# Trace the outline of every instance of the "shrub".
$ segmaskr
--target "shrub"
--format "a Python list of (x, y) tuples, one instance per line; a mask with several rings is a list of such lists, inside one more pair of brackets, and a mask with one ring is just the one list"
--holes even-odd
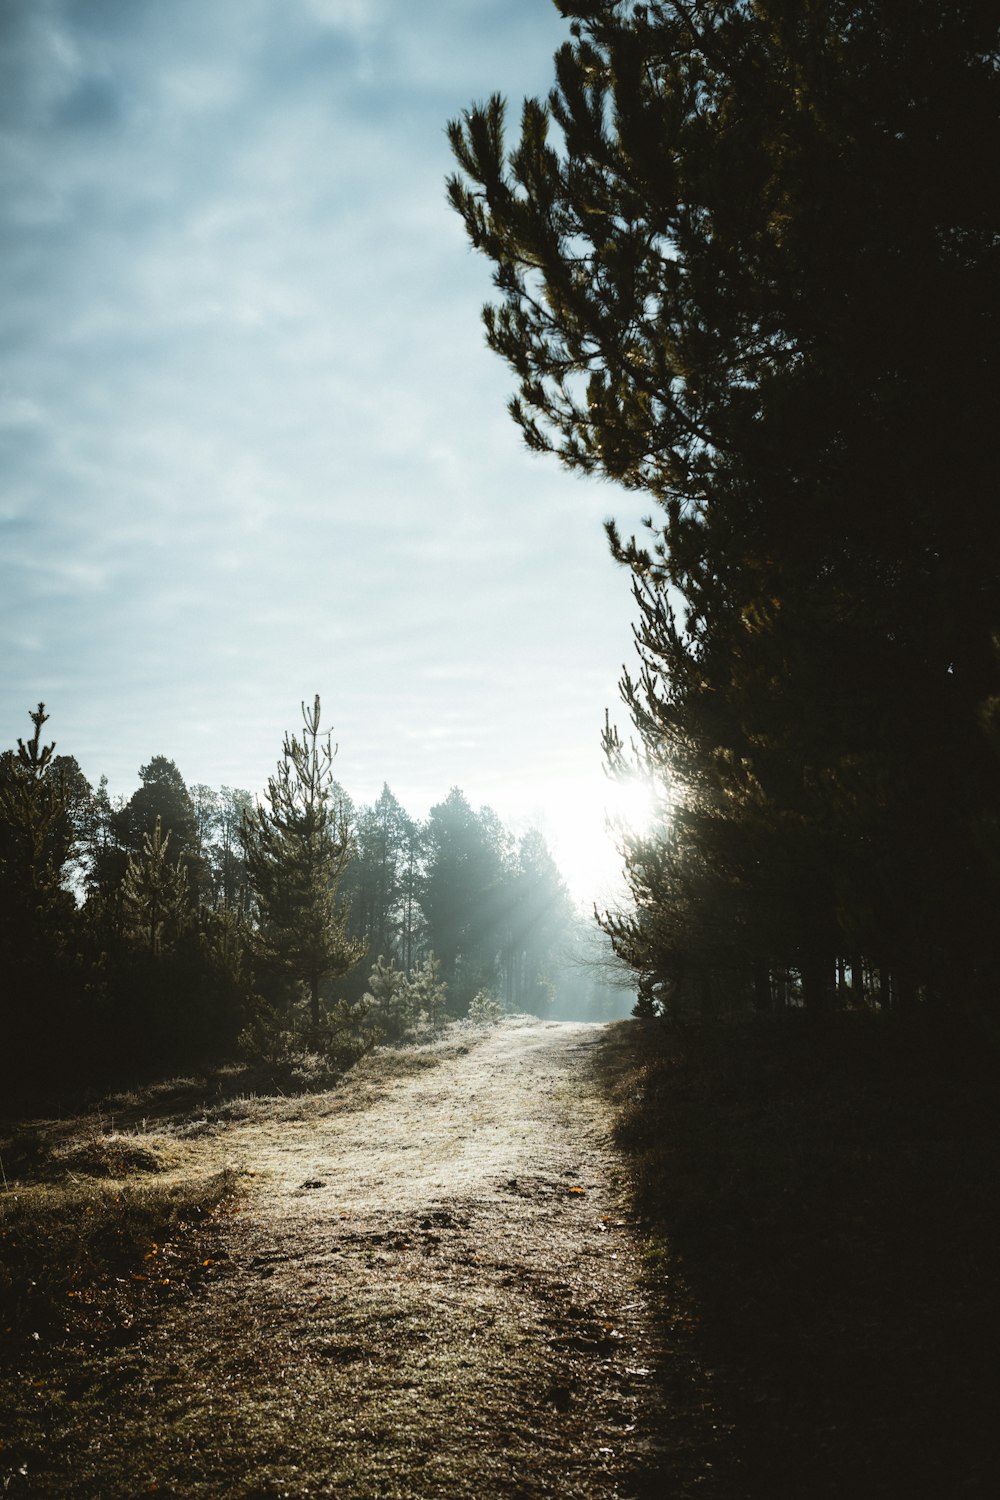
[(498, 1024), (504, 1015), (503, 1008), (497, 999), (485, 991), (479, 991), (470, 1003), (468, 1011), (468, 1019), (476, 1025), (490, 1026)]

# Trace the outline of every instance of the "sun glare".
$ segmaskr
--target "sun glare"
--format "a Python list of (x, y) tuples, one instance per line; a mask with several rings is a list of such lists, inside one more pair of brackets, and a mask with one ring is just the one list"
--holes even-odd
[(606, 785), (604, 808), (606, 817), (612, 826), (637, 835), (650, 831), (656, 812), (656, 799), (649, 783), (634, 777), (626, 780), (608, 781)]
[(615, 903), (626, 895), (622, 858), (616, 845), (622, 832), (641, 834), (651, 829), (656, 811), (656, 801), (648, 785), (638, 779), (616, 782), (597, 776), (586, 781), (567, 782), (549, 792), (540, 824), (574, 900), (585, 907)]

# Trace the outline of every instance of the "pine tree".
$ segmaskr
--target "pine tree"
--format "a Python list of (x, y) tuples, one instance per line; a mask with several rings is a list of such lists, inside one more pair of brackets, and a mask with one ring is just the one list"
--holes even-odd
[(246, 867), (241, 835), (244, 818), (252, 811), (253, 800), (249, 792), (242, 789), (222, 786), (219, 801), (218, 838), (211, 850), (214, 886), (217, 900), (223, 907), (240, 911), (244, 909), (249, 898)]
[(363, 998), (373, 1023), (387, 1040), (394, 1041), (404, 1035), (414, 1018), (413, 998), (406, 973), (396, 968), (392, 956), (387, 960), (380, 953), (370, 973), (367, 990)]
[(431, 951), (418, 963), (407, 979), (407, 1001), (413, 1015), (428, 1022), (435, 1031), (444, 1023), (448, 986), (442, 978), (442, 964)]
[(42, 744), (41, 731), (48, 718), (42, 703), (30, 714), (34, 732), (27, 742), (18, 737), (16, 754), (8, 751), (0, 759), (0, 919), (9, 963), (15, 961), (19, 952), (29, 953), (35, 945), (56, 947), (60, 933), (71, 920), (73, 901), (62, 885), (77, 839), (69, 787), (53, 756), (56, 743)]
[(497, 984), (502, 946), (510, 838), (496, 814), (488, 807), (475, 811), (459, 788), (452, 788), (445, 801), (432, 807), (424, 832), (424, 868), (419, 897), (430, 946), (439, 957), (443, 975), (460, 1013), (478, 989)]
[(678, 835), (631, 861), (650, 983), (663, 959), (730, 932), (734, 962), (792, 967), (818, 998), (839, 954), (852, 951), (901, 975), (900, 992), (988, 988), (1000, 961), (993, 910), (1000, 890), (982, 835), (1000, 812), (994, 762), (982, 731), (981, 707), (1000, 687), (993, 637), (1000, 623), (1000, 529), (992, 436), (1000, 367), (1000, 201), (977, 167), (1000, 149), (997, 14), (974, 0), (807, 5), (787, 0), (628, 3), (556, 0), (571, 27), (548, 99), (525, 101), (519, 139), (507, 150), (504, 103), (496, 97), (449, 127), (460, 171), (448, 188), (473, 243), (493, 262), (497, 300), (484, 313), (488, 341), (518, 376), (512, 411), (530, 447), (648, 495), (656, 509), (642, 544), (608, 526), (613, 554), (631, 569), (639, 608), (640, 674), (622, 685), (647, 763), (670, 784)]
[(70, 849), (71, 831), (67, 821), (67, 802), (57, 778), (51, 774), (54, 743), (42, 745), (41, 730), (48, 717), (41, 702), (37, 709), (30, 714), (34, 731), (28, 742), (18, 737), (16, 754), (5, 752), (0, 780), (0, 813), (2, 832), (1, 856), (6, 879), (12, 887), (25, 881), (33, 890), (43, 890), (58, 880)]
[(360, 810), (354, 823), (356, 852), (343, 887), (350, 900), (352, 934), (371, 951), (404, 957), (407, 932), (408, 852), (415, 836), (414, 825), (388, 786), (384, 785), (375, 803)]
[(248, 874), (256, 902), (262, 958), (275, 971), (305, 987), (309, 1008), (311, 1037), (317, 1046), (321, 1028), (321, 990), (326, 981), (349, 970), (364, 950), (347, 936), (348, 910), (338, 899), (338, 885), (352, 855), (351, 833), (332, 773), (334, 751), (330, 734), (320, 730), (320, 698), (317, 694), (310, 710), (303, 702), (303, 730), (301, 740), (286, 733), (281, 761), (267, 785), (266, 804), (259, 804), (244, 818), (243, 835)]
[(572, 921), (572, 908), (565, 885), (543, 835), (535, 828), (522, 835), (506, 883), (503, 929), (503, 993), (508, 1009), (544, 1014), (550, 1006), (561, 951), (566, 946)]
[(163, 832), (171, 836), (174, 855), (183, 859), (188, 873), (188, 883), (192, 904), (208, 892), (209, 882), (207, 863), (202, 851), (202, 828), (207, 832), (210, 819), (209, 809), (203, 809), (200, 814), (175, 762), (164, 755), (157, 755), (139, 769), (140, 785), (124, 807), (122, 821), (127, 848), (138, 854), (143, 848), (146, 835), (152, 832), (157, 818), (161, 821)]
[(121, 896), (126, 928), (140, 945), (155, 957), (174, 945), (186, 922), (191, 919), (187, 869), (181, 856), (172, 861), (168, 855), (172, 834), (163, 832), (161, 819), (157, 817), (152, 832), (144, 834), (141, 855), (129, 854)]
[(34, 732), (28, 740), (18, 738), (16, 751), (0, 755), (0, 1059), (5, 1086), (18, 1087), (56, 1067), (62, 1050), (72, 1051), (69, 1027), (74, 1019), (80, 976), (75, 967), (78, 923), (75, 902), (65, 886), (76, 838), (70, 788), (53, 755), (55, 744), (42, 744), (42, 728), (49, 718), (41, 702), (30, 715)]

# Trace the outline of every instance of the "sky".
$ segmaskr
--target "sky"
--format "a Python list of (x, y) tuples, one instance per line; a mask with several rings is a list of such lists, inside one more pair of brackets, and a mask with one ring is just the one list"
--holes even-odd
[(612, 513), (631, 531), (639, 520), (631, 497), (528, 452), (504, 408), (515, 378), (486, 347), (479, 311), (490, 295), (490, 269), (445, 201), (446, 121), (496, 90), (508, 97), (514, 124), (522, 98), (550, 88), (553, 52), (569, 33), (550, 0), (72, 0), (0, 0), (0, 748), (31, 732), (28, 711), (43, 699), (57, 748), (127, 797), (153, 754), (173, 758), (187, 782), (261, 789), (315, 692), (339, 746), (336, 775), (357, 803), (372, 801), (384, 783), (420, 818), (456, 784), (475, 806), (491, 805), (516, 831), (541, 826), (577, 899), (603, 898), (612, 874), (599, 739), (606, 705), (626, 732), (616, 682), (634, 658), (629, 577), (609, 559), (601, 522)]

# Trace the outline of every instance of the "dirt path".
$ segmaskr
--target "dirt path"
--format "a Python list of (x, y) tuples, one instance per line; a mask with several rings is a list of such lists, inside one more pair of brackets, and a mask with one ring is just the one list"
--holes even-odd
[(372, 1102), (348, 1088), (330, 1113), (283, 1121), (241, 1121), (203, 1141), (206, 1162), (222, 1154), (248, 1175), (252, 1191), (224, 1227), (226, 1247), (204, 1285), (107, 1362), (108, 1426), (79, 1458), (85, 1493), (102, 1496), (255, 1497), (406, 1497), (603, 1497), (632, 1494), (647, 1464), (652, 1354), (634, 1239), (622, 1213), (623, 1186), (588, 1063), (602, 1029), (588, 1024), (507, 1024), (469, 1037), (436, 1066), (389, 1082)]

